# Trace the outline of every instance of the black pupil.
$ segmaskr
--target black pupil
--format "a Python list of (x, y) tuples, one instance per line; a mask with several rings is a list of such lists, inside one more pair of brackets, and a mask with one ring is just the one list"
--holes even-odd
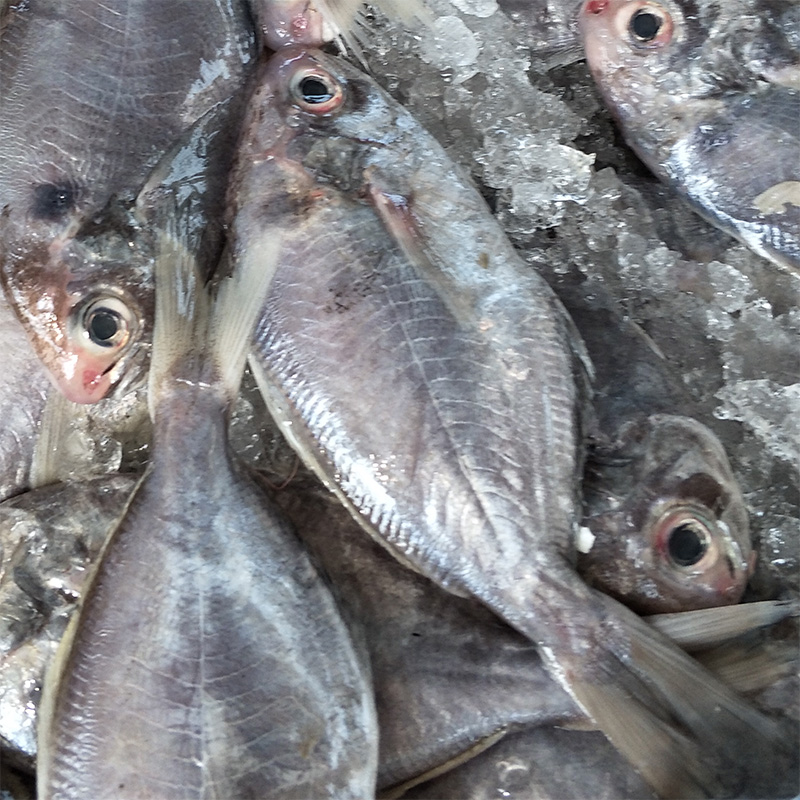
[(680, 566), (691, 566), (700, 561), (707, 549), (705, 538), (690, 524), (683, 524), (678, 526), (671, 532), (668, 544), (668, 552), (673, 561)]
[(630, 26), (633, 33), (637, 38), (643, 41), (650, 41), (654, 39), (658, 33), (662, 25), (662, 19), (657, 15), (648, 11), (643, 10), (636, 13), (631, 20)]
[(66, 215), (76, 205), (77, 193), (74, 187), (68, 185), (42, 184), (34, 187), (33, 193), (34, 197), (33, 208), (34, 213), (40, 218), (52, 221), (57, 221)]
[(117, 313), (106, 309), (99, 309), (93, 312), (89, 320), (87, 328), (91, 340), (97, 344), (105, 346), (110, 346), (114, 343), (110, 341), (115, 337), (119, 329), (119, 317)]
[(321, 104), (328, 101), (334, 96), (328, 85), (322, 79), (315, 77), (306, 77), (301, 81), (299, 86), (302, 97), (305, 102), (309, 104)]

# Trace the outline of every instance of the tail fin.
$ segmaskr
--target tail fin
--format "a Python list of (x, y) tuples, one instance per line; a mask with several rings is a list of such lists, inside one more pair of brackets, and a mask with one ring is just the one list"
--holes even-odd
[(149, 394), (152, 414), (154, 399), (167, 373), (172, 373), (179, 361), (195, 373), (181, 377), (220, 381), (228, 398), (234, 400), (238, 394), (247, 353), (273, 277), (277, 268), (281, 237), (275, 228), (265, 228), (258, 242), (234, 265), (232, 275), (221, 280), (214, 300), (198, 274), (197, 263), (181, 235), (173, 230), (162, 233), (156, 267), (156, 317), (153, 332), (153, 352), (150, 374)]
[(553, 652), (556, 674), (564, 675), (564, 684), (601, 730), (663, 798), (743, 795), (774, 797), (778, 782), (797, 772), (797, 747), (787, 741), (781, 725), (757, 712), (690, 657), (631, 612), (606, 596), (594, 593), (607, 635), (591, 655), (591, 663)]

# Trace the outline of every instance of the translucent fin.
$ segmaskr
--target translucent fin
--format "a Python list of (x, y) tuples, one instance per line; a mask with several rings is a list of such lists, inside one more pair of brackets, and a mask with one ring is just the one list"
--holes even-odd
[(737, 692), (744, 693), (760, 691), (773, 685), (779, 680), (793, 673), (797, 669), (799, 655), (795, 647), (781, 643), (766, 643), (759, 641), (746, 646), (736, 645), (728, 645), (705, 652), (699, 658), (702, 664)]
[(277, 228), (264, 228), (259, 237), (236, 264), (231, 276), (222, 280), (218, 290), (211, 327), (212, 353), (223, 380), (226, 391), (233, 400), (237, 396), (247, 356), (257, 322), (260, 317), (272, 279), (277, 269), (282, 236)]
[(155, 403), (164, 380), (176, 364), (192, 353), (202, 352), (208, 337), (210, 314), (210, 299), (198, 276), (196, 259), (188, 247), (178, 218), (173, 226), (161, 234), (155, 268), (156, 301), (152, 352), (148, 392), (148, 401), (152, 417), (155, 409)]
[(693, 611), (649, 616), (645, 620), (684, 649), (691, 651), (713, 647), (745, 633), (774, 624), (788, 617), (800, 615), (800, 605), (793, 601), (762, 601)]
[(31, 489), (61, 481), (65, 478), (68, 442), (70, 431), (70, 425), (76, 404), (72, 403), (64, 397), (60, 391), (51, 390), (48, 394), (41, 422), (39, 435), (36, 441), (31, 464), (29, 483)]
[(706, 670), (629, 610), (597, 593), (598, 605), (609, 605), (609, 635), (602, 645), (598, 643), (591, 655), (591, 665), (562, 657), (556, 667), (563, 668), (565, 685), (606, 736), (663, 798), (741, 795), (759, 796), (773, 785), (775, 775), (786, 775), (797, 766), (795, 748), (786, 741), (780, 726), (751, 707)]

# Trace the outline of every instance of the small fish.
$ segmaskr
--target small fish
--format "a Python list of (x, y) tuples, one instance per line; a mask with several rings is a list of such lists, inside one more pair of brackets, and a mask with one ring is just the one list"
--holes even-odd
[(781, 0), (699, 0), (586, 0), (580, 12), (580, 25), (587, 60), (597, 84), (631, 147), (657, 176), (680, 191), (707, 220), (731, 234), (759, 254), (795, 271), (800, 270), (800, 157), (800, 46), (796, 32), (800, 19), (798, 4)]
[(741, 598), (754, 566), (746, 506), (720, 442), (707, 427), (689, 417), (654, 415), (622, 427), (611, 447), (594, 450), (584, 483), (586, 511), (582, 525), (591, 532), (593, 543), (579, 557), (579, 571), (590, 584), (615, 597), (641, 613), (659, 613), (689, 610), (735, 603)]
[(243, 0), (164, 3), (156, 0), (111, 0), (107, 3), (42, 1), (11, 6), (5, 14), (0, 53), (0, 273), (4, 291), (56, 386), (73, 402), (95, 403), (124, 378), (130, 384), (143, 376), (148, 351), (138, 345), (150, 337), (145, 321), (152, 318), (152, 267), (156, 246), (149, 231), (161, 225), (152, 174), (161, 174), (181, 143), (192, 139), (194, 126), (207, 128), (195, 143), (193, 174), (184, 180), (206, 196), (195, 204), (209, 213), (195, 224), (201, 231), (215, 215), (213, 204), (222, 197), (221, 183), (228, 166), (218, 150), (228, 133), (211, 136), (209, 119), (214, 117), (218, 131), (235, 122), (240, 106), (236, 101), (253, 57), (253, 35)]
[(525, 268), (477, 192), (440, 147), (403, 108), (356, 68), (319, 52), (288, 48), (272, 57), (254, 91), (231, 189), (234, 248), (237, 259), (257, 258), (264, 229), (278, 227), (284, 235), (278, 266), (250, 358), (267, 404), (300, 455), (378, 540), (402, 561), (453, 593), (476, 597), (537, 645), (548, 669), (654, 788), (665, 797), (747, 789), (758, 791), (788, 769), (794, 754), (778, 727), (724, 687), (694, 661), (611, 598), (588, 588), (574, 570), (586, 363), (584, 351), (561, 305), (538, 275)]
[(696, 420), (705, 416), (674, 371), (646, 334), (630, 320), (622, 317), (617, 304), (602, 283), (569, 272), (559, 276), (553, 285), (583, 336), (596, 370), (593, 402), (596, 424), (584, 472), (584, 510), (581, 530), (586, 542), (579, 549), (578, 568), (583, 577), (591, 584), (641, 613), (662, 613), (729, 604), (739, 601), (754, 567), (747, 508), (721, 443), (710, 429)]
[(263, 258), (268, 247), (276, 252), (278, 236), (263, 244), (262, 259), (224, 280), (212, 304), (184, 240), (163, 234), (156, 274), (156, 318), (148, 401), (154, 428), (151, 461), (102, 553), (78, 613), (72, 621), (45, 682), (38, 737), (38, 794), (39, 798), (248, 797), (261, 796), (267, 786), (271, 797), (362, 798), (373, 795), (377, 760), (377, 727), (369, 677), (325, 581), (316, 571), (290, 526), (231, 452), (227, 437), (228, 416), (237, 396), (247, 349), (270, 276)]

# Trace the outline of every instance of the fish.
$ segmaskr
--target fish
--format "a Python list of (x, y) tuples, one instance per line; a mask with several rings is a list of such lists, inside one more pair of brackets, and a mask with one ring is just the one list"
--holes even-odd
[(582, 525), (591, 534), (592, 542), (579, 557), (578, 570), (588, 583), (617, 598), (641, 614), (664, 613), (733, 604), (741, 599), (755, 565), (746, 506), (722, 445), (708, 427), (688, 417), (655, 414), (621, 428), (612, 447), (595, 449), (584, 484), (586, 513)]
[(519, 40), (538, 55), (549, 55), (557, 60), (557, 64), (568, 64), (583, 59), (583, 52), (577, 25), (577, 19), (582, 0), (498, 0), (497, 4), (500, 10), (520, 28)]
[[(276, 49), (288, 45), (304, 45), (316, 47), (335, 40), (350, 48), (353, 53), (360, 56), (367, 19), (363, 11), (364, 0), (251, 0), (251, 6), (263, 47), (270, 49)], [(372, 5), (390, 19), (398, 19), (409, 25), (416, 18), (429, 19), (429, 15), (420, 0), (378, 0)]]
[(615, 600), (588, 587), (574, 571), (583, 417), (587, 401), (587, 359), (565, 311), (541, 278), (522, 263), (476, 191), (440, 147), (405, 110), (355, 67), (316, 51), (288, 48), (274, 55), (255, 84), (229, 195), (233, 260), (257, 258), (265, 227), (284, 232), (278, 264), (249, 360), (268, 407), (293, 447), (370, 533), (399, 560), (453, 593), (476, 598), (537, 645), (548, 670), (659, 794), (666, 797), (755, 790), (774, 781), (794, 756), (779, 728)]
[[(215, 265), (222, 244), (216, 210), (227, 173), (225, 143), (233, 138), (241, 95), (254, 55), (254, 35), (243, 0), (163, 3), (146, 0), (64, 3), (44, 0), (10, 6), (5, 15), (0, 52), (0, 277), (6, 296), (56, 387), (71, 401), (88, 404), (144, 380), (150, 332), (145, 321), (152, 318), (152, 270), (157, 246), (150, 231), (164, 225), (162, 199), (153, 178), (183, 168), (186, 184), (202, 190), (202, 198), (186, 198), (197, 210), (196, 230), (210, 230), (197, 255)], [(184, 154), (176, 167), (176, 149)]]
[[(377, 757), (377, 725), (368, 671), (329, 589), (284, 518), (231, 453), (226, 433), (230, 410), (237, 397), (247, 350), (268, 282), (263, 258), (223, 279), (212, 303), (181, 229), (162, 232), (156, 271), (156, 320), (147, 399), (154, 428), (150, 462), (103, 549), (79, 609), (70, 624), (44, 683), (38, 730), (37, 785), (39, 798), (172, 796), (244, 798), (262, 795), (265, 785), (272, 797), (365, 797), (373, 795)], [(279, 236), (264, 246), (277, 250)]]
[(794, 33), (800, 20), (797, 3), (780, 0), (735, 0), (722, 4), (708, 0), (585, 0), (580, 12), (579, 24), (587, 61), (603, 99), (617, 120), (628, 144), (656, 176), (673, 187), (707, 220), (733, 236), (760, 255), (797, 274), (800, 269), (800, 139), (800, 43)]
[(680, 377), (643, 330), (620, 312), (618, 305), (601, 281), (589, 279), (571, 270), (551, 282), (584, 339), (595, 369), (594, 421), (583, 479), (583, 512), (577, 569), (587, 582), (642, 614), (668, 613), (735, 603), (742, 597), (755, 564), (747, 507), (721, 441), (702, 421), (709, 412), (692, 398)]

